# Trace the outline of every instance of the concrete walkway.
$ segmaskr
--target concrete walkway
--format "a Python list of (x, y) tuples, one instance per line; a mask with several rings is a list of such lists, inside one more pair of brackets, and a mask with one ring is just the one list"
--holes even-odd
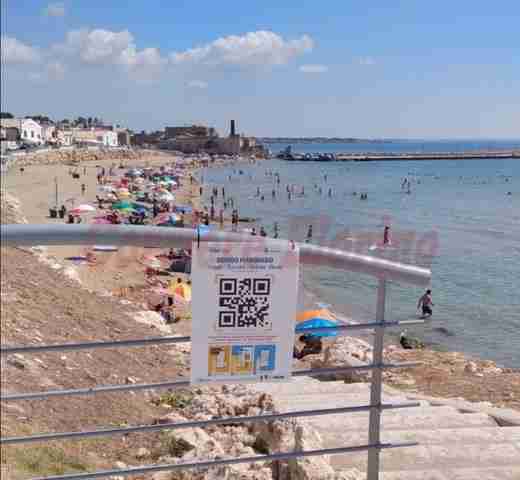
[[(435, 399), (419, 395), (412, 395), (384, 386), (383, 391), (383, 403), (397, 404), (418, 400), (421, 406), (382, 412), (382, 442), (418, 442), (419, 446), (382, 450), (381, 455), (381, 480), (520, 480), (520, 412), (494, 408), (488, 404), (476, 404), (457, 399)], [(308, 377), (299, 377), (286, 384), (261, 384), (254, 386), (257, 390), (271, 394), (280, 412), (360, 405), (368, 405), (370, 396), (370, 384), (362, 383), (324, 382)], [(305, 423), (319, 433), (324, 448), (368, 444), (368, 412), (349, 414), (302, 418), (298, 421)], [(336, 472), (356, 470), (366, 472), (367, 452), (332, 455), (329, 462)]]

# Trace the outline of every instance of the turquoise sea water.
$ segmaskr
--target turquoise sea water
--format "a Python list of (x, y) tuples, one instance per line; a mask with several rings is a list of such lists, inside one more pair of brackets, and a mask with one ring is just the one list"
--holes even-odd
[[(313, 225), (313, 243), (328, 244), (335, 238), (341, 248), (431, 267), (433, 276), (432, 287), (435, 307), (432, 321), (424, 326), (408, 329), (434, 346), (494, 360), (505, 366), (520, 367), (520, 159), (510, 160), (426, 161), (414, 162), (339, 162), (323, 163), (270, 160), (244, 166), (242, 176), (232, 168), (208, 169), (202, 172), (205, 184), (225, 187), (227, 196), (233, 196), (242, 216), (258, 217), (257, 228), (263, 225), (272, 236), (274, 220), (280, 223), (280, 237), (304, 241), (309, 223)], [(375, 281), (368, 277), (332, 269), (304, 268), (303, 283), (319, 300), (332, 305), (334, 309), (358, 320), (373, 319), (375, 312)], [(389, 289), (387, 319), (402, 320), (417, 317), (416, 302), (423, 289), (394, 284)], [(371, 251), (369, 247), (381, 241), (384, 225), (391, 225), (393, 248)], [(400, 188), (405, 176), (411, 181), (411, 194)], [(295, 193), (289, 201), (286, 191), (286, 184), (295, 184)], [(367, 192), (368, 200), (361, 200), (354, 192)], [(279, 172), (279, 186), (269, 172)], [(264, 201), (256, 197), (257, 187), (262, 191)], [(311, 146), (310, 152), (320, 151), (319, 146)], [(439, 148), (436, 141), (426, 148)], [(299, 196), (303, 185), (306, 196)], [(328, 188), (332, 188), (332, 197), (328, 196)], [(223, 200), (219, 196), (217, 208)]]

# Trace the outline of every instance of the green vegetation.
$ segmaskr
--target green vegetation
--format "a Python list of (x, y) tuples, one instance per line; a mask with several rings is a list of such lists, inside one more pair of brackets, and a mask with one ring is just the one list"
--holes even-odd
[(187, 452), (195, 448), (195, 447), (185, 440), (184, 439), (175, 437), (175, 435), (170, 432), (169, 433), (163, 432), (160, 436), (160, 443), (152, 450), (151, 454), (151, 458), (156, 461), (161, 457), (168, 455), (177, 457), (181, 457)]
[(170, 391), (160, 396), (156, 401), (155, 399), (153, 403), (157, 405), (167, 405), (173, 408), (182, 409), (190, 405), (193, 399), (194, 395), (190, 390), (177, 390), (175, 391)]
[(269, 447), (265, 439), (259, 436), (257, 436), (252, 446), (253, 450), (257, 453), (262, 454), (269, 454)]
[(182, 438), (177, 438), (173, 435), (169, 435), (165, 441), (165, 447), (168, 453), (169, 454), (176, 457), (181, 457), (187, 452), (195, 448), (195, 447)]
[(77, 473), (87, 471), (88, 467), (78, 458), (72, 456), (68, 456), (61, 448), (53, 446), (35, 446), (23, 448), (4, 448), (2, 454), (2, 468), (6, 468), (15, 473), (43, 476), (54, 475), (61, 475), (67, 473)]

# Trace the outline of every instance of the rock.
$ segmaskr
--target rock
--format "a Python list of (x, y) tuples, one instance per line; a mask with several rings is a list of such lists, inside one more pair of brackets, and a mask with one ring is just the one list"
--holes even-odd
[[(329, 456), (304, 457), (288, 460), (289, 476), (292, 480), (327, 480), (334, 477), (334, 471), (331, 466), (329, 460)], [(302, 424), (296, 427), (295, 436), (295, 451), (315, 450), (323, 448), (322, 442), (321, 438), (317, 432)]]
[(350, 470), (345, 470), (337, 472), (334, 475), (330, 480), (365, 480), (366, 478), (366, 474), (360, 472), (359, 470), (355, 469), (348, 469)]
[[(331, 367), (360, 366), (371, 363), (372, 359), (371, 347), (365, 342), (361, 340), (349, 337), (340, 337), (332, 344), (325, 349), (323, 357), (314, 359), (311, 363), (311, 368), (327, 368)], [(320, 374), (320, 379), (337, 380), (344, 380), (347, 382), (366, 382), (370, 377), (370, 373), (366, 371), (347, 371), (333, 373), (322, 376)]]
[(23, 355), (19, 354), (13, 354), (11, 358), (8, 359), (7, 363), (19, 369), (24, 369), (30, 367), (31, 363), (30, 361), (26, 359)]
[(129, 466), (127, 464), (121, 461), (116, 461), (114, 464), (115, 467), (119, 469), (125, 469)]
[(173, 475), (172, 472), (165, 471), (163, 472), (157, 472), (152, 475), (152, 480), (174, 480), (172, 479)]
[(125, 383), (128, 384), (134, 384), (138, 383), (138, 379), (135, 377), (130, 377), (130, 376), (125, 378)]
[(464, 372), (469, 374), (473, 374), (477, 373), (478, 370), (477, 365), (475, 362), (471, 361), (467, 363), (464, 368)]
[(150, 452), (147, 448), (142, 447), (138, 449), (135, 456), (138, 459), (144, 459), (150, 456), (151, 453)]
[(181, 423), (186, 422), (187, 419), (181, 415), (175, 412), (173, 412), (166, 415), (164, 416), (159, 418), (154, 421), (154, 424), (158, 424), (177, 423)]

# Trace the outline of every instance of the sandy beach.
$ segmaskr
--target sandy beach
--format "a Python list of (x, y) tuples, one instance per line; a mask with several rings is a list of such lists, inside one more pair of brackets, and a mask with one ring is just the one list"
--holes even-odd
[[(65, 223), (62, 219), (50, 218), (49, 208), (54, 206), (56, 195), (56, 182), (58, 187), (58, 206), (64, 205), (69, 209), (82, 204), (96, 205), (98, 167), (103, 167), (107, 169), (117, 163), (110, 159), (83, 163), (76, 167), (65, 165), (33, 165), (26, 167), (23, 173), (14, 168), (4, 181), (6, 191), (20, 201), (23, 214), (28, 223), (48, 224)], [(120, 289), (131, 286), (138, 288), (144, 285), (143, 265), (136, 261), (129, 261), (130, 258), (136, 260), (146, 255), (155, 255), (161, 251), (157, 249), (146, 249), (135, 247), (121, 247), (118, 252), (96, 252), (96, 263), (75, 263), (65, 259), (86, 255), (90, 248), (83, 246), (47, 246), (47, 253), (50, 258), (62, 263), (69, 264), (74, 267), (82, 284), (90, 290), (116, 292)], [(175, 162), (176, 156), (163, 155), (146, 157), (142, 159), (125, 159), (123, 163), (125, 167), (160, 167)], [(199, 194), (198, 185), (184, 182), (176, 192), (176, 201), (180, 204), (187, 204), (199, 209)], [(69, 174), (72, 169), (80, 174), (80, 179), (75, 179)], [(84, 195), (81, 190), (83, 183), (87, 187)], [(195, 166), (188, 171), (194, 171)], [(89, 215), (84, 220), (89, 221)]]

